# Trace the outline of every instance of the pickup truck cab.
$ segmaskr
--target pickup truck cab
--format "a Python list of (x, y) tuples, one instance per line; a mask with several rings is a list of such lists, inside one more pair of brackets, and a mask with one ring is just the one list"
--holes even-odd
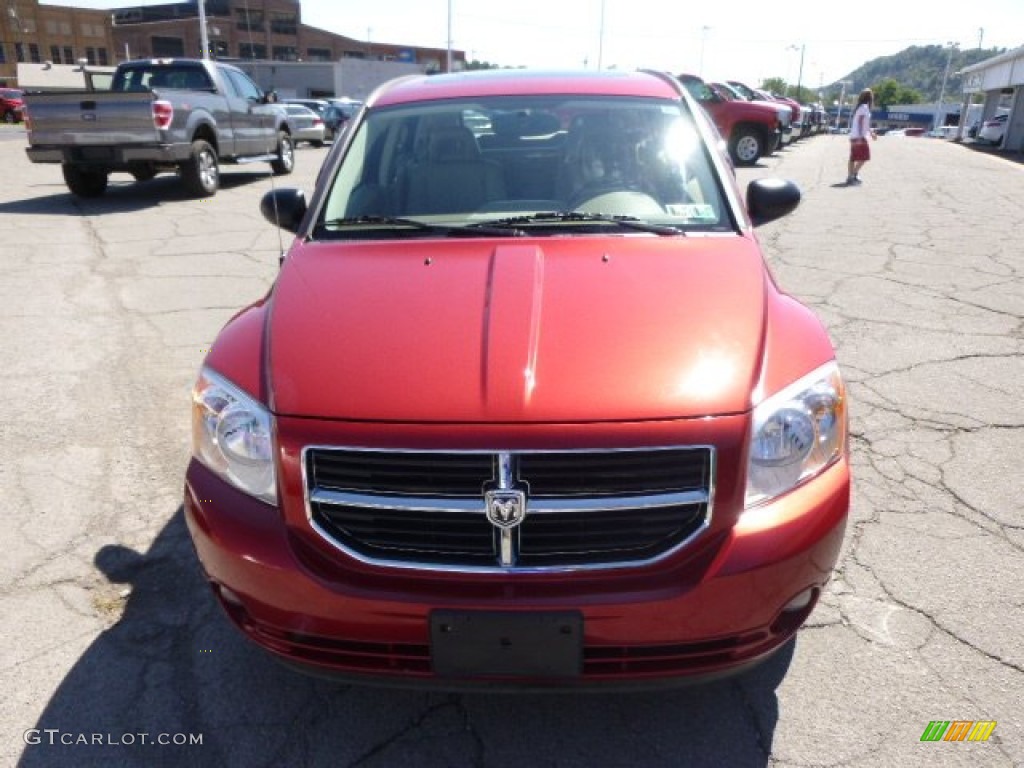
[(850, 498), (844, 385), (826, 331), (810, 310), (780, 290), (767, 268), (752, 225), (791, 212), (801, 197), (794, 184), (776, 179), (751, 181), (744, 200), (711, 122), (678, 81), (665, 73), (492, 71), (406, 77), (380, 87), (354, 119), (324, 163), (311, 198), (295, 188), (270, 191), (260, 205), (268, 220), (296, 234), (269, 295), (241, 310), (221, 331), (201, 366), (192, 397), (193, 455), (184, 481), (186, 523), (213, 593), (241, 632), (291, 665), (359, 680), (458, 687), (562, 688), (678, 682), (738, 671), (765, 658), (789, 640), (814, 608), (839, 554)]
[(782, 129), (778, 111), (775, 107), (759, 103), (729, 99), (719, 93), (698, 76), (680, 73), (677, 77), (692, 96), (709, 114), (726, 142), (730, 156), (736, 165), (745, 166), (755, 165), (762, 156), (772, 154), (782, 141)]
[(757, 98), (750, 98), (742, 91), (732, 84), (723, 82), (713, 82), (708, 84), (714, 91), (727, 100), (746, 102), (751, 102), (771, 107), (776, 110), (779, 120), (779, 126), (781, 134), (778, 148), (785, 144), (790, 143), (793, 139), (793, 115), (789, 106), (776, 101)]
[(180, 59), (155, 59), (123, 62), (114, 72), (110, 89), (27, 95), (28, 158), (34, 163), (60, 163), (69, 190), (80, 197), (96, 197), (104, 193), (111, 172), (128, 172), (139, 182), (166, 171), (179, 173), (188, 193), (202, 198), (215, 194), (219, 186), (221, 162), (269, 161), (275, 174), (289, 174), (294, 166), (294, 144), (284, 117), (270, 106), (277, 100), (274, 93), (263, 93), (242, 70), (220, 62)]

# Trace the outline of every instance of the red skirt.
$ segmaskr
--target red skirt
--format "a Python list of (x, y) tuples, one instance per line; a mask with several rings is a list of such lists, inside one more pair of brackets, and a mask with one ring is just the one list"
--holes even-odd
[(853, 162), (864, 162), (870, 160), (870, 148), (867, 139), (851, 139), (850, 154), (850, 160)]

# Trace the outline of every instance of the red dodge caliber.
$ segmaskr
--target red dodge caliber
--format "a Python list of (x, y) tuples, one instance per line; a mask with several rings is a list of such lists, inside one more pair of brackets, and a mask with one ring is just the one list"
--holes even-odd
[(649, 685), (703, 679), (752, 666), (787, 642), (812, 611), (836, 562), (848, 514), (847, 399), (832, 345), (819, 319), (773, 283), (752, 226), (792, 211), (801, 193), (786, 180), (754, 180), (743, 196), (709, 119), (675, 79), (655, 72), (548, 73), (509, 70), (399, 79), (377, 90), (329, 154), (310, 200), (297, 190), (273, 190), (260, 204), (266, 218), (296, 235), (271, 292), (227, 323), (200, 370), (192, 400), (194, 453), (184, 487), (188, 526), (213, 592), (239, 630), (262, 647), (304, 669), (358, 680), (451, 687), (564, 688)]

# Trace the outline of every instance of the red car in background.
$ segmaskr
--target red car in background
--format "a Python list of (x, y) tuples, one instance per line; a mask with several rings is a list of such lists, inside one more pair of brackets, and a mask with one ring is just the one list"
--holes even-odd
[(777, 107), (769, 105), (726, 98), (696, 75), (678, 74), (677, 78), (686, 88), (694, 99), (708, 112), (726, 142), (730, 156), (736, 165), (744, 166), (755, 165), (762, 156), (772, 154), (782, 141), (782, 128)]
[(0, 88), (0, 120), (9, 124), (22, 122), (24, 109), (24, 92), (18, 89), (4, 88)]
[(791, 112), (791, 128), (790, 139), (795, 140), (805, 135), (805, 108), (798, 102), (791, 98), (772, 94), (760, 89), (754, 89), (739, 81), (731, 80), (727, 83), (750, 101), (773, 101), (788, 106)]
[(748, 669), (784, 645), (811, 613), (836, 563), (847, 519), (850, 487), (846, 393), (828, 334), (813, 313), (775, 285), (752, 227), (790, 212), (801, 199), (795, 184), (776, 179), (755, 179), (742, 194), (711, 122), (678, 81), (664, 73), (491, 71), (402, 78), (372, 94), (326, 160), (310, 200), (300, 189), (271, 190), (260, 205), (266, 218), (296, 235), (270, 294), (236, 314), (214, 341), (192, 393), (193, 455), (185, 478), (185, 518), (212, 592), (242, 633), (292, 666), (360, 681), (530, 689), (632, 686), (697, 680)]

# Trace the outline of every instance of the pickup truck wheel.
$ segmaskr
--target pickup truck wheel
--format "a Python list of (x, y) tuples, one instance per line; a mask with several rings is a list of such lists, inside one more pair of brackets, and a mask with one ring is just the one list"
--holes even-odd
[(734, 131), (729, 144), (730, 153), (735, 163), (742, 166), (754, 165), (760, 158), (763, 152), (764, 143), (760, 132), (754, 128), (741, 127)]
[(88, 169), (73, 165), (63, 164), (62, 169), (64, 178), (67, 186), (74, 195), (85, 198), (92, 198), (102, 196), (107, 188), (108, 180), (108, 173), (102, 170)]
[(284, 131), (280, 131), (278, 135), (278, 142), (276, 154), (276, 159), (271, 162), (271, 167), (275, 175), (285, 175), (289, 174), (293, 171), (295, 162), (294, 155), (294, 144), (290, 135)]
[(219, 187), (219, 171), (218, 158), (215, 150), (207, 141), (199, 139), (192, 142), (190, 158), (182, 164), (181, 169), (182, 180), (189, 193), (197, 197), (210, 197), (214, 195)]

